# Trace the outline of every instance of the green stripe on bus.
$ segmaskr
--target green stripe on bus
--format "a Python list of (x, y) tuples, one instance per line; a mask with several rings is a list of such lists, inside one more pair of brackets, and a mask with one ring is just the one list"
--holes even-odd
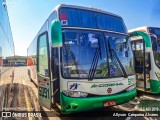
[[(118, 105), (128, 102), (133, 99), (135, 98), (137, 91), (136, 93), (136, 89), (133, 90), (128, 92), (115, 95), (109, 96), (94, 97), (84, 98), (73, 98), (65, 96), (62, 92), (60, 93), (61, 111), (64, 114), (68, 114), (82, 111), (86, 111), (102, 108), (104, 108), (104, 102), (111, 101), (116, 101), (116, 105)], [(69, 105), (71, 107), (68, 109), (65, 107), (67, 106)], [(73, 106), (77, 106), (76, 109), (73, 109)]]
[(145, 42), (145, 46), (147, 47), (151, 47), (151, 42), (149, 37), (146, 33), (138, 31), (136, 31), (132, 33), (134, 34), (132, 35), (137, 36), (142, 36)]

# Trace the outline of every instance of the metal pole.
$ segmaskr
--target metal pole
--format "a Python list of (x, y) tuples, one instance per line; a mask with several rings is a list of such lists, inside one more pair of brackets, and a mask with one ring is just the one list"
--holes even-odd
[(146, 92), (146, 65), (145, 52), (145, 42), (143, 38), (143, 66), (144, 78), (144, 89)]

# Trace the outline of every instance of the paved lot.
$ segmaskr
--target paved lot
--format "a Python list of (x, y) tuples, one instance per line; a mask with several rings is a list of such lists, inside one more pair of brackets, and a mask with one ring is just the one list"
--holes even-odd
[[(40, 109), (40, 107), (38, 103), (37, 96), (37, 90), (33, 83), (29, 81), (29, 79), (27, 73), (27, 68), (25, 67), (16, 67), (14, 73), (14, 78), (12, 86), (11, 84), (10, 87), (11, 88), (10, 93), (8, 90), (8, 99), (7, 103), (6, 110), (15, 111), (39, 111)], [(23, 119), (24, 120), (34, 120), (37, 118), (24, 118)], [(22, 118), (16, 117), (18, 118), (10, 118), (13, 119), (21, 120)]]
[(12, 77), (13, 68), (11, 67), (3, 67), (3, 71), (0, 71), (0, 111), (2, 111), (2, 107), (6, 107), (4, 106), (8, 103), (6, 103), (7, 96), (6, 95), (8, 94), (6, 94), (9, 90), (10, 92), (10, 82), (11, 84), (13, 80)]
[[(17, 67), (16, 66), (14, 75), (15, 74), (14, 78), (13, 85), (9, 85), (8, 90), (8, 99), (6, 108), (10, 108), (10, 110), (16, 111), (51, 111), (39, 106), (38, 99), (38, 91), (34, 84), (30, 81), (27, 72), (27, 67)], [(22, 119), (25, 120), (82, 120), (80, 119), (87, 120), (106, 120), (111, 119), (109, 120), (116, 119), (122, 120), (127, 119), (125, 120), (135, 119), (134, 117), (112, 117), (102, 117), (110, 111), (131, 111), (138, 110), (138, 98), (137, 98), (132, 101), (128, 103), (121, 105), (109, 108), (104, 109), (100, 111), (101, 110), (87, 112), (81, 113), (79, 113), (76, 115), (80, 117), (74, 117), (74, 115), (66, 115), (62, 117), (55, 113), (58, 113), (53, 110), (51, 110), (52, 113), (55, 114), (55, 117), (39, 118), (24, 118)], [(157, 120), (160, 118), (149, 117), (151, 118), (143, 117), (137, 117), (136, 119), (147, 120)], [(103, 115), (100, 117), (101, 116), (95, 117), (87, 117), (88, 115), (90, 116), (94, 115), (93, 116), (96, 114), (99, 115)], [(12, 120), (13, 119), (20, 120), (23, 118), (9, 118)], [(6, 120), (10, 119), (8, 118), (6, 118)], [(10, 89), (11, 87), (11, 91)]]

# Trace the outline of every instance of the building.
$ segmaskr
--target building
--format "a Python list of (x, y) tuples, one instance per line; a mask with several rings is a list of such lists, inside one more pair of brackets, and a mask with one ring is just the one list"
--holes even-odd
[(7, 57), (5, 61), (8, 65), (12, 65), (21, 66), (25, 66), (27, 63), (27, 57), (25, 56), (16, 56), (12, 57)]

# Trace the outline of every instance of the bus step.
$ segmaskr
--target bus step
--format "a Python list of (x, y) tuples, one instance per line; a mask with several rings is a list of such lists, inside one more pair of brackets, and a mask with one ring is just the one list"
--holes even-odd
[(57, 106), (60, 111), (61, 109), (61, 105), (58, 103), (56, 103), (56, 107)]
[(149, 88), (145, 89), (147, 90), (145, 91), (144, 88), (137, 87), (138, 92), (139, 91), (146, 92), (151, 93)]
[(144, 79), (135, 79), (138, 81), (144, 81)]

